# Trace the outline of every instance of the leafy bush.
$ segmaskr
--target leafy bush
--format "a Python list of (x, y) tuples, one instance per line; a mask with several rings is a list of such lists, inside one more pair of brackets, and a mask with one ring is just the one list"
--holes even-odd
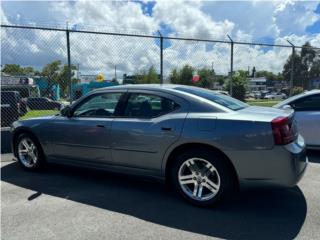
[[(245, 100), (246, 86), (247, 88), (246, 72), (244, 71), (238, 71), (232, 79), (233, 79), (232, 84), (232, 97), (233, 97), (239, 100), (243, 101)], [(228, 81), (225, 88), (226, 91), (230, 92), (230, 81)]]
[(301, 87), (294, 87), (292, 90), (292, 95), (296, 95), (301, 93), (305, 90)]

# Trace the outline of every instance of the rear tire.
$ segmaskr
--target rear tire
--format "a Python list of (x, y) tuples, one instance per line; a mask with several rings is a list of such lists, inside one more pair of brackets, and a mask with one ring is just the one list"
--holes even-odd
[(231, 170), (224, 157), (216, 152), (205, 149), (189, 150), (179, 155), (174, 161), (170, 170), (170, 178), (172, 186), (177, 193), (190, 203), (202, 207), (210, 207), (223, 200), (227, 199), (232, 194), (235, 187), (235, 179)]
[(16, 142), (15, 143), (15, 150), (17, 157), (18, 161), (20, 164), (22, 168), (29, 170), (34, 171), (42, 169), (45, 165), (45, 163), (46, 163), (44, 154), (40, 144), (36, 138), (31, 134), (27, 133), (22, 133), (24, 134), (19, 135)]

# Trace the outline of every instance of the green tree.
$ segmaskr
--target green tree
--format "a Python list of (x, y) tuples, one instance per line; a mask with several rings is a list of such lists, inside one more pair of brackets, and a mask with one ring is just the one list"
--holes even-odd
[(148, 70), (149, 71), (143, 71), (139, 74), (137, 74), (137, 83), (142, 84), (160, 83), (160, 80), (155, 68), (153, 67), (155, 66), (151, 66)]
[(174, 68), (171, 73), (169, 77), (170, 83), (175, 84), (180, 84), (180, 71), (175, 68)]
[[(184, 65), (181, 69), (178, 69), (174, 68), (171, 72), (169, 77), (170, 83), (176, 84), (189, 85), (196, 86), (204, 88), (211, 88), (212, 86), (213, 81), (215, 77), (215, 73), (214, 70), (209, 69), (205, 68), (198, 69), (198, 70), (191, 66), (187, 64), (188, 65)], [(195, 82), (192, 81), (195, 71), (199, 76), (201, 81)]]
[(224, 85), (225, 81), (226, 83), (227, 77), (225, 76), (219, 75), (217, 76), (216, 74), (214, 81), (218, 82), (220, 86), (221, 85)]
[[(245, 95), (247, 86), (247, 71), (239, 70), (232, 78), (232, 97), (236, 98), (242, 101), (246, 100), (245, 99)], [(231, 88), (231, 86), (230, 81), (228, 81), (225, 88), (226, 91), (230, 92)]]
[[(61, 65), (61, 61), (60, 60), (56, 60), (46, 65), (42, 70), (42, 76), (46, 76), (49, 86), (51, 86), (54, 84), (58, 84), (60, 87), (61, 91), (63, 94), (67, 94), (68, 89), (69, 85), (68, 74), (68, 65)], [(72, 78), (74, 74), (75, 73), (71, 72), (72, 76), (71, 76), (73, 84), (74, 82), (75, 84), (76, 80), (77, 79)], [(76, 66), (72, 65), (71, 66), (71, 70), (76, 70)]]
[(192, 81), (194, 70), (195, 69), (191, 66), (189, 65), (185, 65), (179, 70), (175, 68), (172, 71), (169, 78), (171, 83), (175, 84), (190, 85), (195, 85)]
[(283, 68), (283, 72), (282, 72), (284, 80), (285, 80), (288, 82), (290, 81), (291, 77), (291, 63), (293, 57), (294, 66), (293, 71), (293, 77), (294, 81), (293, 82), (293, 86), (298, 86), (301, 82), (300, 78), (302, 70), (301, 69), (301, 58), (299, 54), (295, 52), (294, 57), (291, 55), (290, 55), (285, 64)]
[(198, 73), (200, 77), (200, 81), (194, 84), (197, 86), (204, 88), (210, 88), (212, 87), (212, 83), (214, 78), (214, 71), (204, 68), (203, 68), (199, 70), (198, 69)]
[(194, 69), (193, 67), (189, 65), (185, 65), (180, 71), (180, 81), (179, 83), (183, 85), (194, 85), (192, 81)]
[(23, 70), (24, 74), (29, 75), (35, 75), (35, 71), (36, 72), (33, 68), (33, 67), (28, 66), (30, 67), (25, 67)]
[(11, 75), (34, 75), (36, 72), (33, 68), (29, 66), (30, 67), (24, 67), (26, 68), (19, 66), (21, 65), (13, 64), (5, 64), (1, 71), (4, 73)]
[(20, 65), (14, 64), (5, 64), (5, 65), (2, 70), (2, 72), (10, 75), (19, 75), (23, 74), (23, 68), (20, 67)]
[[(58, 79), (58, 84), (60, 85), (61, 91), (66, 95), (69, 88), (68, 72), (68, 65), (64, 64), (60, 69)], [(77, 69), (76, 66), (72, 65), (71, 65), (71, 80), (74, 85), (77, 81), (76, 77), (75, 79), (74, 76), (74, 71), (72, 71)]]
[(61, 65), (61, 61), (59, 60), (55, 61), (54, 61), (44, 66), (42, 70), (42, 75), (45, 76), (51, 81), (55, 83), (57, 83), (59, 82), (58, 78), (59, 79)]
[[(320, 75), (319, 61), (320, 61), (317, 57), (317, 53), (310, 43), (306, 42), (302, 47), (301, 51), (295, 51), (294, 57), (293, 62), (294, 60), (293, 79), (293, 86), (300, 86), (306, 89), (310, 87), (310, 79), (311, 79)], [(292, 55), (290, 55), (285, 64), (283, 68), (283, 77), (286, 81), (290, 82), (291, 70), (291, 65)]]

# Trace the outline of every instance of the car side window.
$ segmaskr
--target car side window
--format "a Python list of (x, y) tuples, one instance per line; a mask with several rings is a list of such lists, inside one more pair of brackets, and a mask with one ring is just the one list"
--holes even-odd
[(82, 102), (77, 106), (76, 107), (73, 113), (74, 118), (75, 117), (93, 117), (97, 118), (110, 117), (114, 116), (116, 109), (116, 108), (121, 97), (122, 93), (106, 93), (102, 94), (96, 95), (89, 97)]
[(318, 95), (314, 95), (306, 97), (305, 97), (294, 102), (290, 105), (297, 111), (320, 111), (320, 94), (316, 94)]
[(179, 107), (179, 105), (173, 101), (169, 99), (159, 96), (151, 94), (137, 93), (131, 93), (128, 100), (124, 111), (124, 116), (126, 117), (143, 118), (151, 118), (166, 114), (173, 111)]

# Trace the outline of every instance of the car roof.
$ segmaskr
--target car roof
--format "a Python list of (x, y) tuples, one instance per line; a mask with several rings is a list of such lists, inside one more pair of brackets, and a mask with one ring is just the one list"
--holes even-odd
[(19, 95), (21, 94), (17, 91), (1, 91), (1, 94), (13, 94), (18, 95), (19, 93)]
[(152, 90), (159, 89), (173, 89), (177, 87), (187, 87), (183, 85), (169, 84), (124, 84), (126, 85), (121, 85), (106, 87), (97, 89), (96, 91), (100, 91), (118, 89), (148, 89)]
[[(124, 85), (120, 85), (107, 87), (95, 89), (94, 92), (103, 92), (107, 90), (127, 90), (125, 89), (132, 90), (165, 90), (178, 92), (178, 88), (183, 89), (183, 88), (194, 89), (202, 89), (202, 88), (195, 86), (184, 85), (174, 84), (126, 84)], [(221, 95), (221, 93), (217, 91), (213, 90), (211, 90), (213, 94), (216, 94)]]

